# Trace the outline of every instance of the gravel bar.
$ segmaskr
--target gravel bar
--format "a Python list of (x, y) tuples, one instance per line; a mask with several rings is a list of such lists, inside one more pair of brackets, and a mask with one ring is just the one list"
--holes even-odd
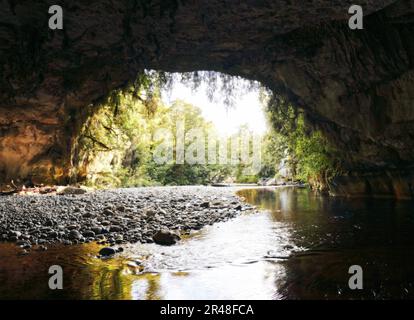
[(154, 241), (154, 235), (161, 230), (167, 230), (179, 235), (203, 228), (203, 226), (230, 219), (245, 211), (253, 210), (253, 207), (243, 202), (235, 193), (236, 188), (198, 187), (153, 187), (105, 190), (82, 194), (54, 195), (24, 195), (4, 196), (0, 198), (0, 241), (14, 242), (24, 249), (29, 250), (33, 246), (42, 247), (50, 244), (61, 243), (69, 245), (95, 241), (99, 243), (112, 245), (126, 243), (150, 243)]

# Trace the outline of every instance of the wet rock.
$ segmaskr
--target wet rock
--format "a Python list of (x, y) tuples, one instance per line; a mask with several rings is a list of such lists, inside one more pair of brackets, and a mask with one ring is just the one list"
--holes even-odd
[(101, 230), (101, 234), (108, 234), (109, 233), (109, 229), (107, 228), (102, 228)]
[(93, 226), (92, 228), (91, 226), (91, 231), (93, 232), (97, 235), (101, 234), (102, 232), (102, 227), (97, 226)]
[(176, 233), (169, 230), (160, 230), (156, 232), (152, 238), (153, 240), (156, 244), (165, 245), (173, 245), (177, 243), (177, 241), (181, 240), (180, 236)]
[(107, 208), (105, 210), (104, 208), (103, 214), (106, 216), (113, 216), (114, 214), (115, 213), (111, 210)]
[(95, 237), (95, 232), (91, 230), (87, 230), (89, 231), (84, 231), (83, 234), (83, 236), (87, 238), (91, 237)]
[(58, 237), (58, 232), (54, 231), (52, 231), (47, 234), (47, 238), (52, 239), (54, 239)]
[(84, 218), (91, 218), (95, 216), (93, 213), (88, 212), (84, 214), (81, 216)]
[(105, 257), (107, 257), (115, 255), (117, 252), (114, 248), (108, 247), (104, 247), (106, 248), (102, 248), (99, 252), (99, 255)]
[(202, 202), (200, 205), (200, 207), (205, 208), (209, 208), (210, 207), (210, 203), (208, 202)]
[(49, 226), (49, 227), (54, 225), (54, 221), (51, 219), (47, 219), (44, 224), (45, 226)]
[(122, 227), (121, 227), (117, 225), (111, 225), (109, 229), (110, 232), (120, 232), (122, 231)]
[(22, 246), (28, 244), (28, 242), (23, 240), (17, 240), (16, 243), (17, 246)]
[(71, 230), (68, 235), (69, 239), (72, 240), (78, 240), (82, 238), (82, 236), (78, 230)]
[(105, 236), (101, 234), (97, 235), (95, 237), (96, 240), (105, 240)]
[(9, 231), (8, 235), (9, 237), (13, 237), (17, 239), (19, 237), (23, 234), (22, 233), (18, 231)]
[(152, 221), (154, 217), (156, 214), (157, 213), (153, 210), (151, 209), (149, 210), (145, 210), (143, 216), (144, 219), (148, 222), (148, 221)]
[(31, 248), (31, 244), (29, 242), (22, 240), (17, 240), (16, 243), (16, 245), (22, 248), (23, 249), (29, 249)]
[[(31, 203), (31, 198), (23, 196), (12, 197), (0, 202), (0, 240), (17, 242), (24, 241), (31, 245), (43, 245), (51, 243), (63, 243), (68, 245), (93, 240), (112, 244), (133, 243), (137, 242), (146, 243), (154, 243), (153, 236), (160, 230), (181, 230), (189, 232), (215, 222), (225, 221), (239, 213), (236, 207), (243, 206), (238, 198), (234, 197), (232, 190), (223, 188), (218, 191), (212, 188), (188, 187), (175, 187), (159, 188), (155, 187), (124, 190), (108, 190), (91, 193), (79, 198), (60, 197), (51, 195), (37, 197), (35, 204)], [(170, 240), (162, 239), (158, 242), (173, 243), (179, 240), (177, 235)], [(223, 209), (209, 206), (218, 201), (223, 204)], [(103, 215), (104, 210), (110, 210), (114, 215)]]
[(25, 249), (24, 249), (17, 254), (20, 256), (24, 256), (29, 254), (29, 251)]

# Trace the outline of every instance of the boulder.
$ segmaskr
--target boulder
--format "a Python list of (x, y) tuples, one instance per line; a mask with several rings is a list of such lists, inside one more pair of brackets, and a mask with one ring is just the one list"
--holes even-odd
[(180, 236), (176, 233), (172, 231), (168, 230), (160, 230), (156, 232), (153, 237), (153, 241), (157, 244), (162, 245), (173, 245), (177, 243), (177, 241), (181, 240)]
[(99, 255), (105, 257), (112, 256), (116, 254), (117, 252), (118, 251), (113, 248), (109, 247), (104, 247), (106, 248), (102, 248), (99, 252)]

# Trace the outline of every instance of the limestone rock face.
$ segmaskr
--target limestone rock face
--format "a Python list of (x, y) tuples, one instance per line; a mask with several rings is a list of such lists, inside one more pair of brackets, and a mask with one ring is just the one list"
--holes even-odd
[(332, 195), (340, 196), (361, 197), (370, 196), (380, 198), (387, 198), (392, 197), (405, 200), (414, 199), (414, 187), (413, 183), (414, 179), (414, 175), (412, 170), (398, 170), (386, 171), (382, 170), (377, 172), (355, 173), (351, 173), (345, 176), (338, 177), (328, 186)]
[(42, 0), (2, 1), (1, 3), (0, 21), (0, 181), (21, 180), (66, 182), (72, 174), (71, 167), (76, 160), (76, 139), (78, 130), (91, 111), (90, 105), (105, 97), (111, 90), (123, 86), (145, 68), (173, 71), (215, 70), (260, 81), (304, 109), (315, 127), (320, 128), (343, 153), (344, 168), (357, 175), (368, 172), (380, 174), (403, 168), (408, 171), (414, 163), (414, 0), (374, 0), (359, 1), (365, 11), (364, 30), (352, 31), (348, 28), (348, 10), (354, 0), (319, 0), (304, 2), (282, 0), (268, 1), (177, 0), (119, 1), (94, 0), (90, 1), (68, 0), (59, 1), (64, 11), (64, 30), (48, 30), (48, 9), (53, 1)]

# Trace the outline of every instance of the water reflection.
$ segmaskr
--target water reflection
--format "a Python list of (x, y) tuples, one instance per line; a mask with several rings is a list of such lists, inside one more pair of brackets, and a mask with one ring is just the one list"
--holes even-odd
[[(264, 190), (253, 190), (243, 191), (242, 195), (251, 202), (265, 208), (270, 208), (275, 221), (288, 223), (292, 228), (292, 239), (296, 246), (307, 248), (304, 252), (293, 254), (288, 260), (277, 263), (285, 266), (286, 275), (277, 279), (276, 286), (283, 297), (293, 299), (387, 299), (414, 298), (414, 253), (414, 227), (413, 202), (405, 201), (319, 197), (305, 190), (285, 189), (274, 193)], [(348, 288), (348, 267), (355, 264), (364, 267), (364, 290), (354, 292)]]
[[(259, 213), (243, 215), (233, 220), (204, 228), (175, 246), (165, 247), (154, 245), (133, 245), (125, 247), (123, 255), (114, 259), (100, 260), (95, 256), (101, 247), (96, 244), (51, 247), (47, 252), (33, 252), (26, 256), (19, 256), (17, 248), (11, 244), (0, 244), (0, 298), (5, 299), (240, 299), (361, 299), (412, 298), (414, 278), (414, 217), (412, 213), (413, 203), (388, 200), (338, 199), (317, 196), (305, 189), (285, 188), (243, 190), (238, 194), (262, 209)], [(48, 267), (55, 264), (62, 265), (64, 272), (64, 291), (51, 291), (48, 287)], [(348, 267), (355, 264), (360, 265), (364, 268), (364, 291), (353, 291), (348, 288)]]

